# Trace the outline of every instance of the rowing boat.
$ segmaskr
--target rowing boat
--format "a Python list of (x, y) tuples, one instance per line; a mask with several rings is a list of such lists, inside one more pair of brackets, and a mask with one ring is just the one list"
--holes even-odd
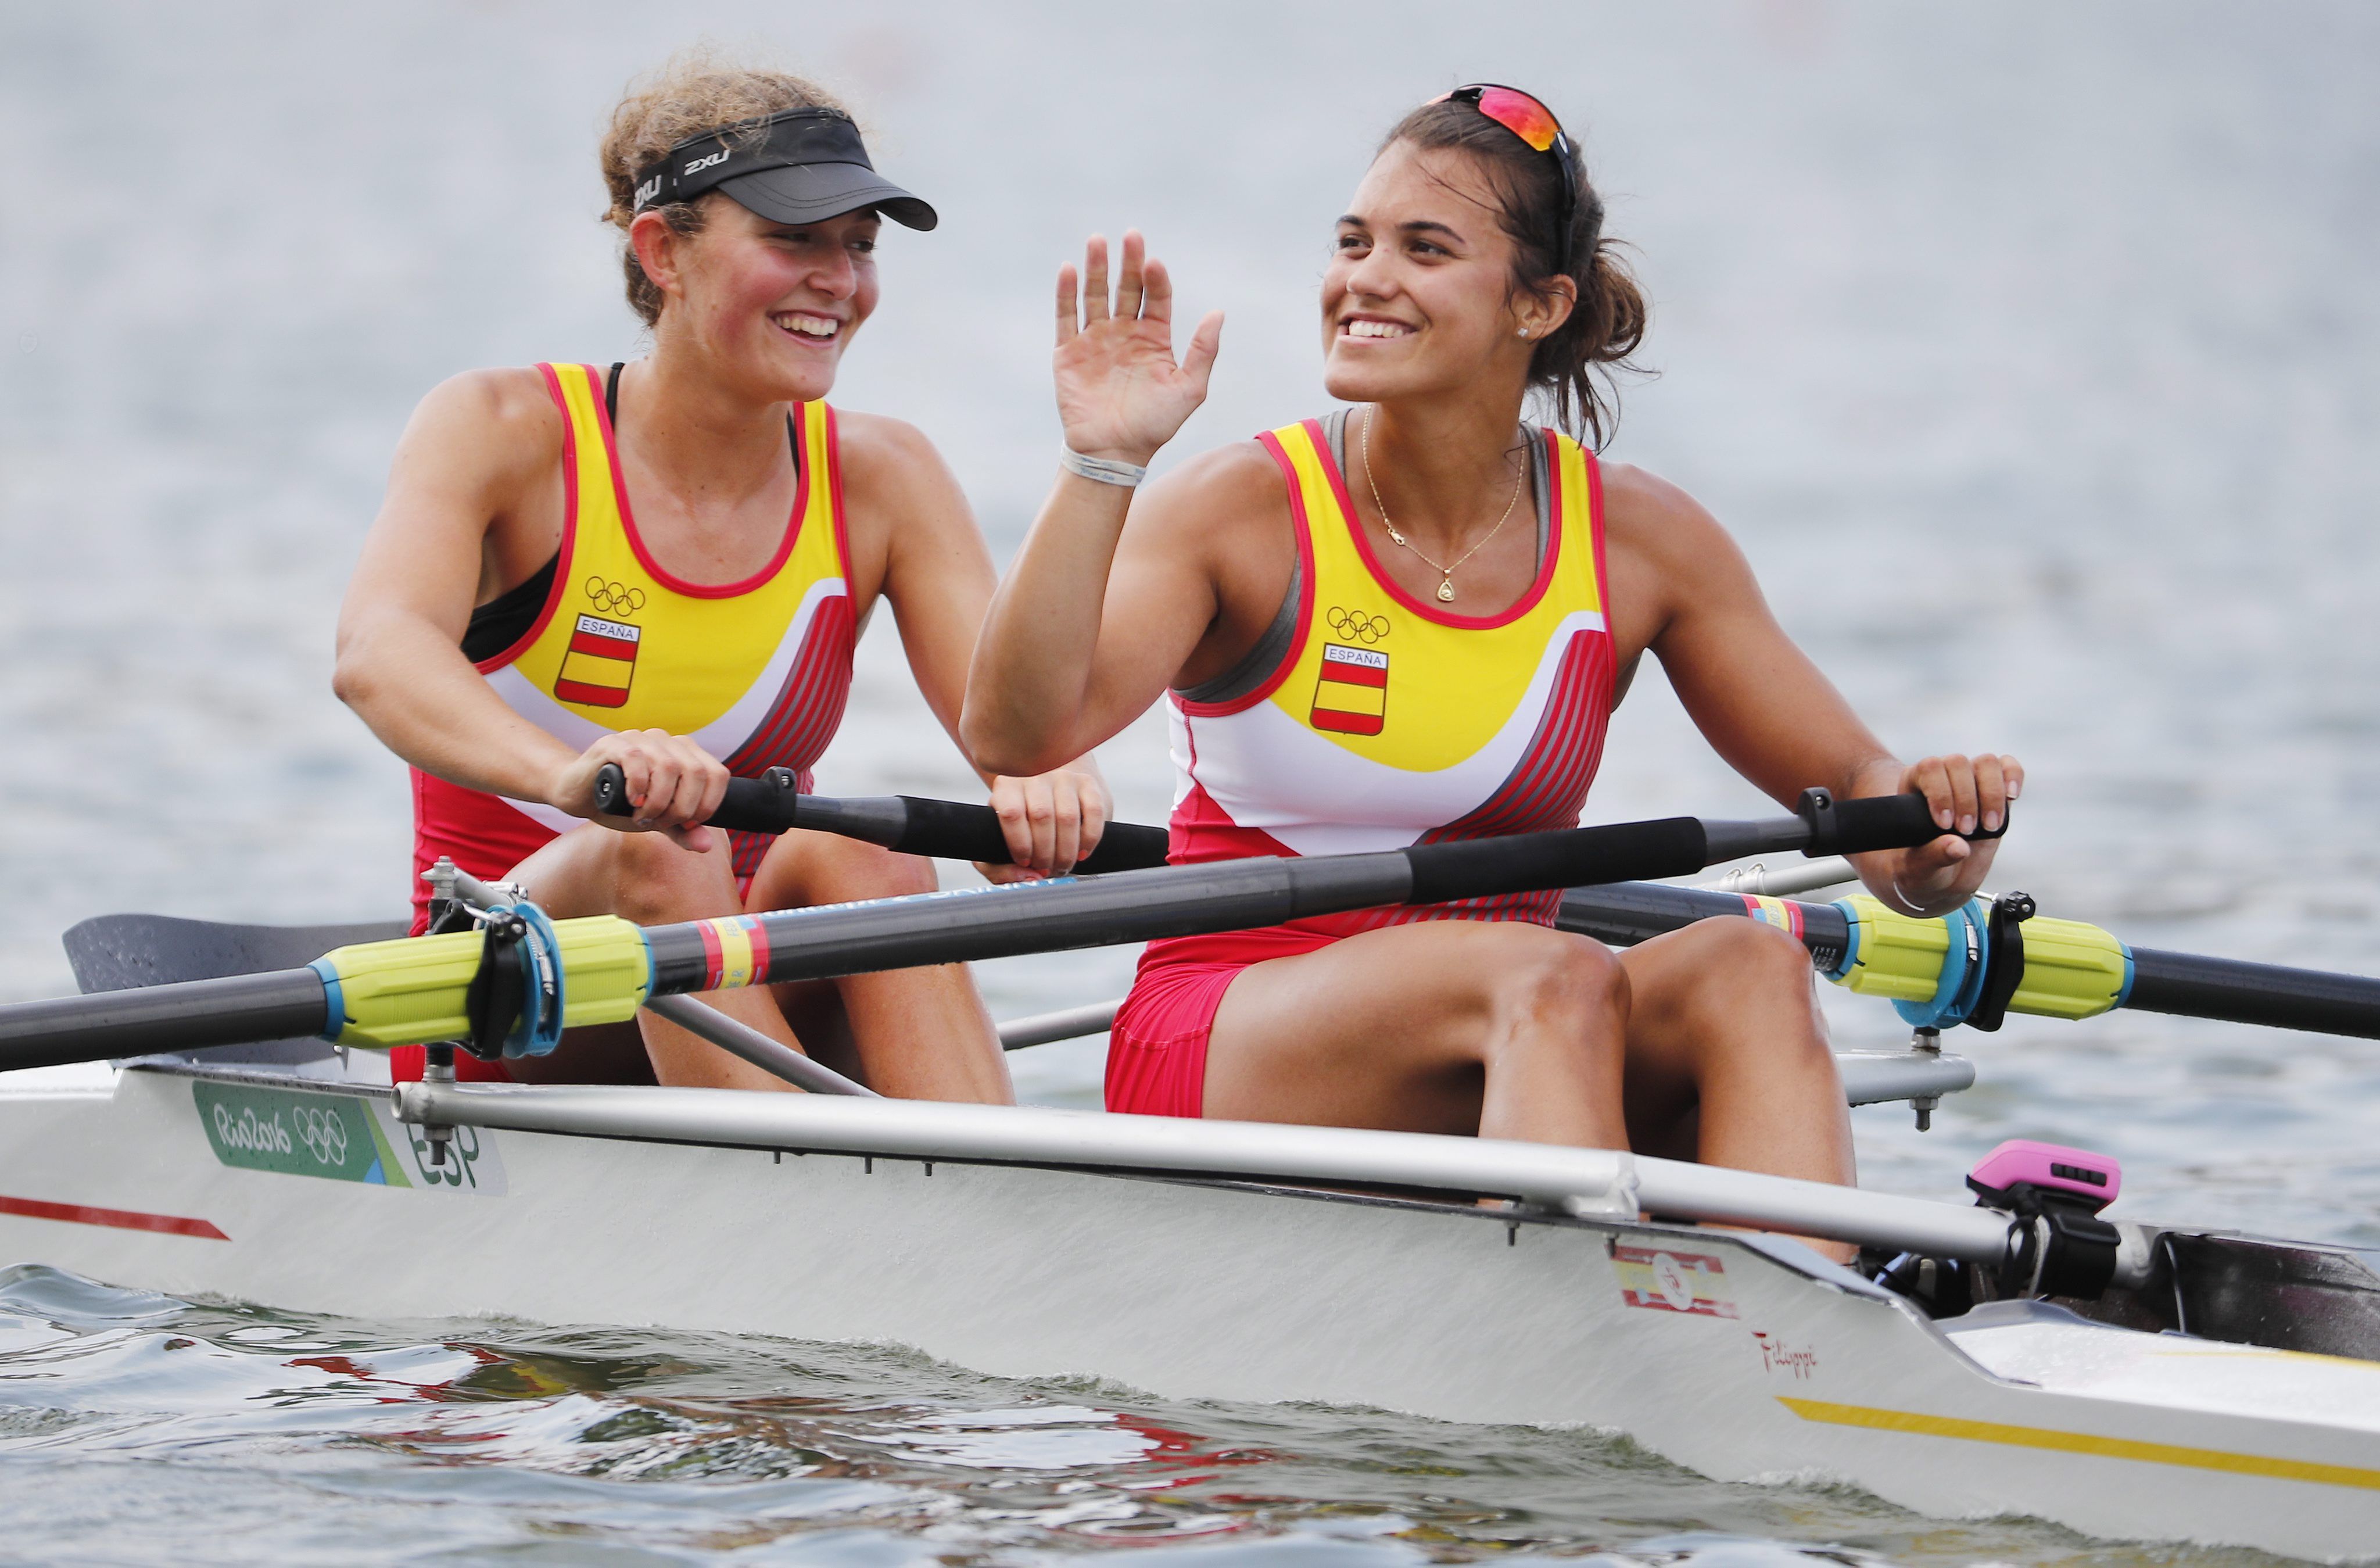
[[(863, 1094), (389, 1083), (372, 1033), (463, 1032), (451, 949), (519, 954), (494, 936), (504, 890), (467, 886), (484, 931), (388, 944), (368, 929), (315, 964), (316, 933), (217, 928), (168, 939), (119, 923), (83, 933), (76, 956), (87, 985), (165, 982), (0, 1010), (0, 1062), (156, 1052), (80, 1088), (0, 1088), (0, 1254), (131, 1285), (370, 1317), (481, 1314), (897, 1343), (999, 1376), (1094, 1375), (1169, 1396), (1370, 1404), (1456, 1421), (1592, 1425), (1722, 1480), (1843, 1480), (1929, 1515), (2036, 1514), (2098, 1536), (2225, 1542), (2336, 1561), (2380, 1550), (2380, 1275), (2368, 1253), (2097, 1216), (2120, 1177), (2086, 1151), (2012, 1148), (1979, 1171), (1971, 1207), (1596, 1151), (1441, 1136), (885, 1100)], [(1986, 910), (1903, 931), (1864, 906), (1670, 887), (1594, 885), (1568, 895), (1565, 922), (1624, 942), (1715, 913), (1775, 918), (1803, 934), (1820, 966), (1895, 1002), (1924, 1034), (2009, 1010), (2085, 1015), (2082, 954), (2108, 945)], [(1199, 898), (1231, 906), (1207, 918), (1270, 919), (1252, 885), (1189, 868), (763, 918), (738, 928), (761, 978), (1021, 948), (1037, 923), (1050, 946), (1085, 945), (1122, 921), (1178, 927)], [(2369, 981), (2185, 963), (2121, 945), (2107, 1004), (2277, 1014), (2293, 984), (2320, 1025), (2375, 1033)], [(646, 931), (649, 1001), (709, 950), (685, 932)], [(1332, 865), (1278, 896), (1379, 897), (1378, 857), (1366, 872)], [(563, 965), (594, 954), (588, 995), (609, 1006), (603, 944), (565, 930)], [(1837, 1267), (1788, 1234), (1859, 1242), (1863, 1267)], [(1805, 812), (1802, 835), (1766, 823), (1761, 844), (1836, 848)], [(171, 1014), (207, 1005), (249, 1018), (239, 1028), (201, 1019), (175, 1039)], [(315, 988), (310, 1027), (274, 1031), (258, 1018), (297, 1016), (302, 973)], [(1629, 861), (1598, 852), (1561, 863), (1593, 875)], [(1444, 896), (1444, 862), (1424, 885), (1396, 896)], [(1687, 857), (1747, 841), (1718, 832)]]

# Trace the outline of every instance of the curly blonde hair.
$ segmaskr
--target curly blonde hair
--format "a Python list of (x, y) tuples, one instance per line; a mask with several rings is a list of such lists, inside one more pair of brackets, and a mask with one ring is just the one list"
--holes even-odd
[[(743, 65), (703, 48), (677, 54), (650, 74), (632, 81), (612, 114), (598, 153), (610, 203), (603, 218), (623, 235), (622, 260), (627, 302), (649, 328), (658, 322), (663, 301), (662, 293), (647, 274), (625, 237), (636, 214), (634, 192), (637, 175), (682, 141), (698, 134), (762, 120), (784, 111), (804, 108), (848, 109), (836, 96), (811, 80), (791, 73)], [(676, 234), (691, 236), (703, 228), (705, 198), (653, 208)]]

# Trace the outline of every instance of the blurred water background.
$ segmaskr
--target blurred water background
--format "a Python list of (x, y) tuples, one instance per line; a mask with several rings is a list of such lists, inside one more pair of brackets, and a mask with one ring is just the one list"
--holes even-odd
[[(108, 909), (297, 922), (395, 914), (407, 865), (404, 773), (328, 691), (334, 607), (409, 407), (442, 377), (471, 366), (637, 355), (592, 157), (599, 124), (629, 75), (702, 38), (812, 71), (855, 99), (880, 165), (941, 207), (938, 233), (887, 232), (882, 307), (853, 346), (834, 401), (917, 421), (949, 455), (1004, 559), (1050, 476), (1047, 279), (1085, 233), (1144, 227), (1196, 312), (1230, 312), (1215, 393), (1171, 457), (1322, 409), (1314, 297), (1330, 226), (1381, 130), (1414, 101), (1473, 79), (1529, 85), (1579, 134), (1655, 302), (1655, 329), (1612, 455), (1683, 482), (1737, 532), (1788, 626), (1902, 754), (1995, 748), (2022, 756), (2032, 782), (1996, 881), (2149, 946), (2380, 971), (2380, 15), (2356, 4), (1826, 4), (1112, 7), (422, 3), (400, 6), (0, 5), (0, 139), (18, 178), (0, 216), (0, 719), (11, 801), (0, 817), (0, 1000), (70, 991), (57, 932)], [(2231, 1562), (2231, 1555), (2100, 1548), (2023, 1523), (1939, 1526), (1838, 1490), (1719, 1489), (1594, 1435), (1452, 1428), (1374, 1413), (1170, 1405), (1107, 1387), (1001, 1383), (891, 1352), (520, 1325), (339, 1323), (94, 1288), (33, 1267), (0, 1281), (0, 1558), (296, 1561), (393, 1557), (1012, 1562), (1127, 1542), (1274, 1562), (1396, 1563), (1531, 1552), (1721, 1566), (1793, 1562)], [(2124, 1159), (2128, 1213), (2380, 1243), (2380, 1046), (2120, 1014), (1961, 1039), (1983, 1077), (1919, 1136), (1900, 1107), (1856, 1113), (1867, 1185), (1947, 1197), (1977, 1153), (2010, 1135), (2095, 1144)], [(1759, 810), (1648, 670), (1618, 719), (1588, 818)], [(913, 692), (881, 617), (822, 789), (966, 795), (971, 779)], [(994, 1013), (1006, 1016), (1120, 992), (1129, 952), (987, 966)], [(1168, 787), (1160, 728), (1146, 722), (1102, 753), (1126, 817), (1160, 820)], [(1096, 1103), (1096, 1039), (1017, 1057), (1027, 1099)], [(1888, 1049), (1906, 1033), (1880, 1005), (1833, 996), (1839, 1045)]]

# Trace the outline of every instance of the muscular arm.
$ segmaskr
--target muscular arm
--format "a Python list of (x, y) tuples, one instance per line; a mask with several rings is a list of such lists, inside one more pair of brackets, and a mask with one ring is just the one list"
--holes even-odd
[(968, 747), (987, 765), (1024, 763), (1099, 745), (1134, 722), (1179, 677), (1199, 680), (1225, 669), (1260, 636), (1287, 579), (1292, 547), (1280, 474), (1253, 443), (1204, 454), (1137, 494), (1062, 473), (996, 597), (975, 655), (963, 734)]
[[(1221, 600), (1208, 553), (1235, 515), (1233, 482), (1254, 455), (1227, 451), (1200, 458), (1141, 493), (1062, 472), (994, 602), (976, 652), (961, 739), (979, 765), (1012, 772), (1043, 765), (1108, 739), (1152, 703), (1214, 625)], [(1073, 452), (1102, 460), (1145, 466), (1204, 399), (1220, 342), (1221, 315), (1204, 317), (1177, 365), (1171, 344), (1171, 279), (1135, 232), (1126, 231), (1115, 291), (1110, 296), (1107, 243), (1097, 236), (1087, 245), (1082, 273), (1062, 266), (1057, 280), (1053, 377), (1063, 437)]]
[(459, 645), (480, 586), (486, 541), (499, 520), (514, 514), (558, 465), (563, 444), (562, 421), (532, 371), (495, 371), (467, 373), (435, 388), (417, 409), (397, 447), (385, 499), (342, 604), (334, 689), (394, 752), (425, 771), (477, 789), (528, 799), (547, 799), (557, 772), (573, 760), (571, 748), (512, 712), (464, 655)]
[[(913, 675), (929, 708), (957, 743), (970, 659), (994, 588), (995, 570), (963, 492), (932, 444), (911, 425), (877, 416), (845, 415), (839, 433), (856, 554), (863, 531), (881, 561), (880, 592), (890, 602)], [(1110, 810), (1104, 784), (1085, 746), (1042, 769), (1004, 771), (979, 768), (1008, 835), (1014, 862), (1040, 872), (1062, 871), (1098, 844)]]
[(1840, 796), (1876, 792), (1858, 788), (1864, 773), (1895, 763), (1889, 752), (1777, 622), (1740, 548), (1711, 515), (1683, 491), (1640, 470), (1611, 464), (1605, 472), (1614, 607), (1622, 619), (1623, 657), (1641, 647), (1657, 656), (1689, 715), (1723, 759), (1770, 797), (1790, 806), (1807, 786), (1823, 786)]
[[(637, 820), (601, 819), (610, 828), (665, 832), (691, 849), (708, 849), (711, 834), (700, 826), (724, 795), (726, 770), (689, 740), (653, 731), (605, 734), (580, 754), (513, 712), (464, 655), (459, 646), (475, 602), (532, 573), (558, 541), (563, 423), (536, 371), (504, 370), (470, 372), (442, 384), (424, 399), (399, 442), (386, 497), (344, 601), (338, 630), (334, 689), (395, 753), (428, 772), (471, 788), (546, 804), (591, 819), (595, 773), (608, 761), (624, 767)], [(500, 571), (496, 563), (507, 552), (518, 557)]]
[(925, 700), (955, 740), (967, 661), (996, 578), (994, 568), (962, 490), (936, 449), (917, 428), (887, 417), (840, 415), (839, 437), (856, 553), (874, 553), (882, 564), (879, 590), (891, 605), (906, 656)]
[[(1711, 515), (1680, 489), (1637, 469), (1615, 464), (1606, 470), (1608, 545), (1623, 661), (1646, 649), (1658, 658), (1687, 712), (1721, 757), (1766, 794), (1790, 806), (1805, 787), (1822, 786), (1845, 798), (1922, 790), (1946, 828), (1991, 827), (2023, 776), (2010, 758), (1931, 758), (1909, 767), (1894, 757), (1776, 621), (1741, 551)], [(1946, 837), (1919, 848), (1854, 857), (1864, 881), (1876, 895), (1908, 913), (1938, 914), (1970, 897), (1991, 865), (1997, 845)]]

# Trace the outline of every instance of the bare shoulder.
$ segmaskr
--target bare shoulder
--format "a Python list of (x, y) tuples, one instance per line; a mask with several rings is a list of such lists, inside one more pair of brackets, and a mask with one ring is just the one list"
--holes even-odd
[(1624, 463), (1601, 464), (1607, 544), (1668, 563), (1693, 563), (1716, 549), (1733, 555), (1735, 544), (1718, 520), (1683, 488), (1643, 468)]
[(870, 413), (848, 413), (837, 408), (834, 414), (836, 457), (844, 500), (854, 522), (865, 530), (873, 517), (898, 518), (907, 525), (918, 520), (963, 522), (969, 517), (957, 480), (936, 446), (921, 430), (905, 420)]
[(941, 469), (944, 467), (940, 453), (922, 431), (907, 421), (878, 414), (846, 411), (839, 408), (833, 411), (838, 452), (847, 483), (864, 474), (871, 477), (909, 472), (925, 463)]
[(1605, 530), (1614, 631), (1624, 661), (1664, 639), (1684, 616), (1758, 606), (1761, 595), (1743, 553), (1715, 516), (1682, 487), (1634, 465), (1612, 463), (1602, 466)]
[(417, 407), (405, 435), (398, 462), (426, 462), (454, 474), (473, 476), (484, 483), (525, 480), (546, 472), (560, 459), (567, 432), (540, 372), (531, 368), (508, 367), (464, 371), (434, 386)]
[(1257, 442), (1245, 440), (1194, 456), (1145, 489), (1133, 506), (1134, 525), (1161, 534), (1191, 529), (1206, 539), (1231, 539), (1259, 530), (1279, 534), (1288, 513), (1288, 492), (1281, 470)]

